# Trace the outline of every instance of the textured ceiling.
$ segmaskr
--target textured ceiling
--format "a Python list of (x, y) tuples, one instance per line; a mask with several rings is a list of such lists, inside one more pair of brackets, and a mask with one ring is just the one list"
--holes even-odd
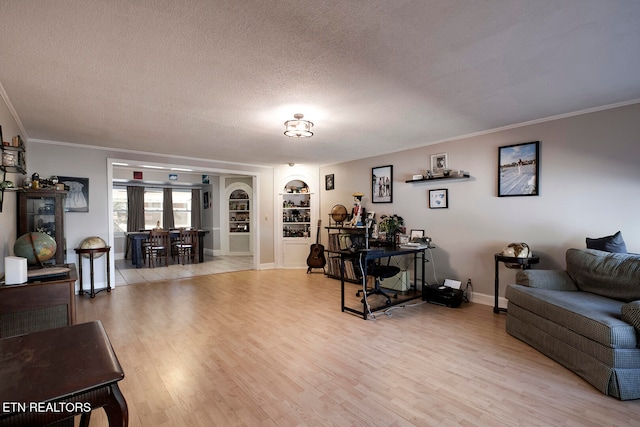
[[(215, 1), (211, 0), (55, 0), (0, 0), (0, 81), (29, 138), (230, 161), (265, 164), (301, 163), (326, 164), (415, 147), (459, 136), (571, 112), (640, 99), (640, 0), (364, 0)], [(297, 140), (283, 136), (283, 122), (299, 112), (315, 123), (313, 139)]]

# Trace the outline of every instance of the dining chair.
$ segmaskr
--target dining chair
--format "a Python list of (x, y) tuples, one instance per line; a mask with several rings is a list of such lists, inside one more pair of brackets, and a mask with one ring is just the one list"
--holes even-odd
[(169, 238), (169, 231), (155, 229), (150, 231), (148, 242), (145, 248), (145, 254), (147, 258), (149, 267), (154, 268), (157, 262), (159, 262), (164, 258), (165, 266), (168, 266), (168, 259), (170, 255), (170, 250), (171, 248)]
[(191, 258), (191, 263), (197, 263), (196, 255), (198, 252), (198, 230), (194, 229), (181, 229), (180, 232), (178, 242), (173, 246), (178, 257), (178, 263), (182, 263), (183, 266), (187, 258)]

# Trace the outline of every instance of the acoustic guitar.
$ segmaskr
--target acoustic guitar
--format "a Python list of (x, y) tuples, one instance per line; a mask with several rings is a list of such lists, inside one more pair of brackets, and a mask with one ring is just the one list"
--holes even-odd
[(316, 243), (311, 245), (310, 249), (310, 253), (307, 258), (307, 262), (308, 268), (307, 273), (311, 273), (312, 268), (321, 268), (324, 270), (326, 264), (326, 260), (324, 252), (324, 246), (319, 243), (321, 220), (318, 220), (318, 226)]

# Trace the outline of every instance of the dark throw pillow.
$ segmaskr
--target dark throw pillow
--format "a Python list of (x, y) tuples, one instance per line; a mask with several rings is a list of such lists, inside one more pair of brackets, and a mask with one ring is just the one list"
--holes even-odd
[(587, 249), (592, 249), (604, 251), (614, 253), (627, 253), (627, 248), (620, 231), (619, 231), (613, 235), (599, 238), (586, 238), (586, 245)]

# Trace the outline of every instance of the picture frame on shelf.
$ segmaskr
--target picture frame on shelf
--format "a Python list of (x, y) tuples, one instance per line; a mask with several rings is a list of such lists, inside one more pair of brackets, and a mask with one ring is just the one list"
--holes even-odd
[(417, 229), (411, 229), (410, 232), (410, 240), (411, 242), (420, 241), (425, 235), (425, 230)]
[(334, 174), (329, 174), (325, 175), (325, 190), (330, 191), (330, 190), (334, 190), (335, 188)]
[(393, 187), (393, 165), (388, 165), (372, 168), (372, 203), (392, 203)]
[(498, 158), (498, 163), (499, 167), (498, 174), (498, 197), (539, 196), (539, 141), (530, 142), (503, 146), (499, 147)]
[(430, 160), (431, 173), (434, 175), (444, 175), (445, 169), (449, 169), (448, 160), (448, 153), (440, 153), (438, 154), (431, 155)]
[(398, 234), (397, 237), (397, 244), (405, 244), (409, 243), (410, 239), (411, 238), (407, 235), (403, 234)]
[(58, 175), (58, 182), (63, 184), (70, 189), (69, 190), (64, 202), (64, 212), (89, 212), (89, 178), (70, 177)]
[(448, 208), (448, 189), (434, 189), (429, 191), (429, 209), (443, 209)]

